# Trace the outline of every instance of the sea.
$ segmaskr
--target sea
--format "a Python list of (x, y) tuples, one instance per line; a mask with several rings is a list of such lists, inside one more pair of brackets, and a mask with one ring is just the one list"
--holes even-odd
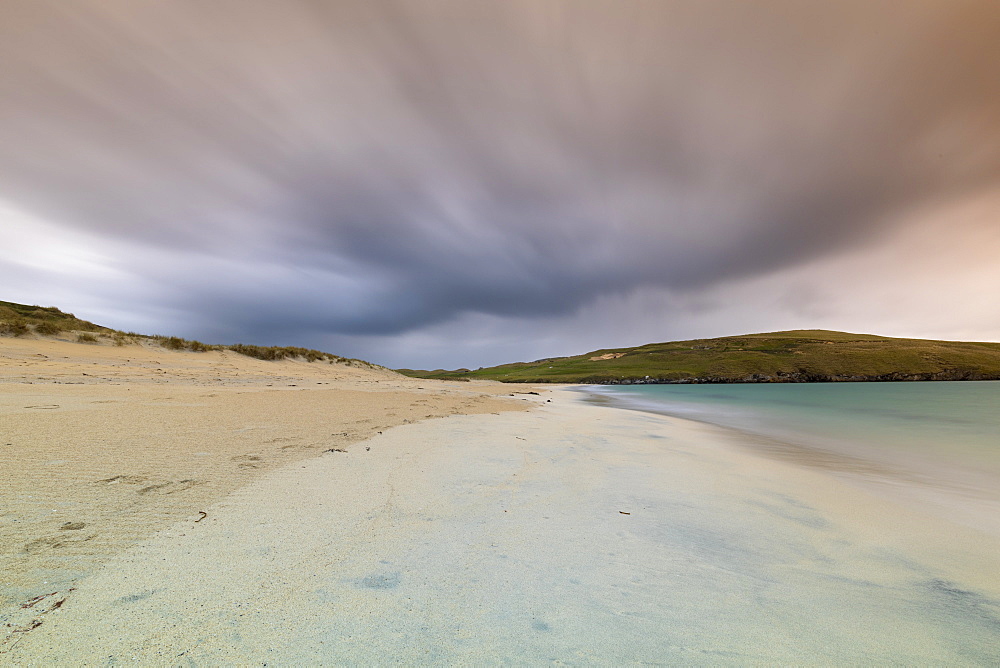
[(587, 386), (583, 389), (596, 402), (712, 424), (731, 432), (735, 441), (764, 455), (886, 484), (901, 482), (915, 483), (951, 502), (944, 505), (970, 511), (995, 504), (1000, 496), (1000, 381), (968, 382), (913, 382), (637, 385), (615, 386)]
[[(951, 382), (588, 386), (580, 388), (592, 402), (651, 413), (668, 423), (682, 419), (702, 422), (717, 438), (681, 441), (665, 437), (648, 443), (693, 459), (701, 446), (709, 456), (719, 444), (781, 461), (781, 465), (755, 468), (742, 460), (745, 489), (722, 470), (717, 475), (718, 495), (740, 500), (725, 513), (710, 517), (700, 511), (713, 508), (711, 494), (691, 499), (657, 515), (659, 544), (677, 545), (693, 534), (699, 536), (677, 552), (694, 554), (690, 566), (727, 554), (724, 567), (710, 574), (685, 598), (674, 584), (668, 586), (670, 606), (686, 605), (720, 589), (728, 595), (727, 604), (684, 617), (710, 623), (731, 610), (739, 621), (776, 615), (761, 634), (769, 643), (757, 659), (713, 657), (700, 662), (751, 665), (871, 665), (1000, 666), (1000, 382)], [(752, 497), (753, 490), (768, 489), (771, 472), (782, 470), (811, 487), (817, 497), (794, 492), (767, 495), (785, 505)], [(745, 622), (732, 621), (704, 644), (717, 649), (719, 638), (743, 628)], [(825, 638), (805, 656), (798, 649), (819, 636)], [(751, 580), (761, 585), (760, 591), (748, 596), (744, 585)], [(758, 522), (753, 514), (763, 507), (773, 514)], [(665, 478), (670, 486), (683, 487), (685, 478)], [(813, 519), (795, 513), (825, 509)], [(718, 538), (715, 548), (700, 540), (708, 535)], [(759, 551), (742, 541), (761, 539)], [(721, 545), (743, 545), (728, 552)]]

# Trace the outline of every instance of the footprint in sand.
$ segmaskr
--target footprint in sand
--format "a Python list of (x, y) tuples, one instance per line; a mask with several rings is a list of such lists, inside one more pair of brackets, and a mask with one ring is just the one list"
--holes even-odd
[(172, 494), (185, 491), (197, 485), (202, 484), (202, 482), (194, 479), (186, 479), (179, 481), (169, 481), (162, 483), (155, 484), (147, 486), (139, 490), (137, 494), (144, 495), (151, 493)]
[(95, 484), (139, 484), (147, 481), (148, 478), (141, 476), (130, 475), (122, 474), (123, 475), (118, 475), (108, 478), (95, 481)]
[(29, 542), (24, 545), (24, 551), (30, 554), (36, 554), (51, 549), (56, 549), (63, 548), (90, 541), (98, 535), (96, 534), (79, 535), (71, 534), (61, 534), (43, 537)]
[(260, 468), (263, 464), (263, 458), (257, 455), (247, 454), (232, 457), (232, 461), (238, 462), (238, 468), (243, 469), (255, 469)]

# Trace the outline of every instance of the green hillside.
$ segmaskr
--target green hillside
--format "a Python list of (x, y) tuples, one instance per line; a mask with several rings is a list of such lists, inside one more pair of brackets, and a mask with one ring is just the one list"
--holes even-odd
[(686, 383), (874, 381), (907, 380), (973, 380), (1000, 379), (1000, 343), (957, 342), (894, 338), (820, 330), (790, 331), (650, 344), (629, 348), (599, 350), (580, 355), (509, 364), (475, 370), (431, 371), (399, 369), (400, 373), (414, 377), (449, 379), (474, 378), (508, 382), (617, 384), (622, 383)]

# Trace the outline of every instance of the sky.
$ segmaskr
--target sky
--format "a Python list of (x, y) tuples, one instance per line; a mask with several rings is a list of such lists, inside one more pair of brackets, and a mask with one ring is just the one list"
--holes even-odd
[(910, 337), (1000, 341), (1000, 4), (993, 0), (761, 0), (455, 1), (309, 0), (4, 0), (0, 13), (0, 300), (54, 306), (116, 329), (177, 335), (209, 342), (309, 346), (398, 368), (468, 368), (654, 342), (800, 328), (820, 328)]

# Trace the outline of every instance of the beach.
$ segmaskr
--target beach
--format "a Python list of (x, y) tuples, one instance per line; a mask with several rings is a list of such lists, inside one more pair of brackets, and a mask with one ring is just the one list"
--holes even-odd
[(385, 370), (299, 362), (267, 363), (222, 353), (183, 353), (3, 339), (3, 444), (10, 467), (2, 485), (3, 610), (6, 634), (0, 664), (422, 664), (991, 665), (1000, 660), (995, 640), (1000, 624), (999, 537), (874, 492), (846, 476), (760, 455), (729, 430), (671, 417), (590, 404), (569, 389), (405, 379)]
[[(198, 518), (200, 511), (267, 472), (305, 458), (339, 456), (344, 449), (390, 427), (457, 413), (491, 412), (522, 408), (510, 395), (520, 391), (490, 383), (452, 383), (433, 387), (378, 368), (299, 361), (267, 362), (228, 352), (195, 353), (168, 351), (154, 345), (101, 346), (46, 339), (0, 339), (0, 453), (3, 459), (0, 499), (0, 652), (22, 638), (20, 630), (33, 625), (39, 611), (69, 595), (70, 589), (120, 551), (184, 518)], [(40, 595), (46, 602), (22, 607)]]

